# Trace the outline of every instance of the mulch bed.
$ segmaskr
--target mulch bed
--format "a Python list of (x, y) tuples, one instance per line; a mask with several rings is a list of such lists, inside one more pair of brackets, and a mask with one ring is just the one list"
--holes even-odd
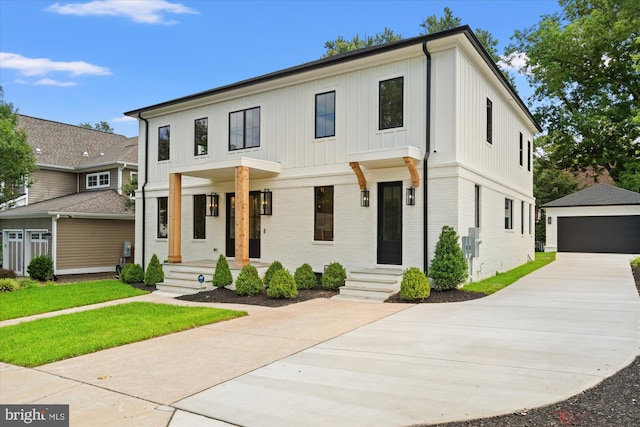
[(192, 295), (186, 295), (176, 298), (178, 299), (188, 301), (218, 303), (227, 303), (255, 305), (269, 307), (280, 307), (295, 303), (317, 298), (330, 298), (338, 294), (338, 291), (326, 290), (320, 287), (310, 289), (299, 290), (296, 298), (292, 299), (279, 299), (269, 298), (265, 292), (252, 296), (238, 296), (234, 290), (225, 288), (221, 288)]

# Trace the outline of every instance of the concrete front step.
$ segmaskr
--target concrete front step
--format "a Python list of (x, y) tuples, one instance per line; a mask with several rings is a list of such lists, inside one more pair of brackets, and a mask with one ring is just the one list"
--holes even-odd
[(399, 269), (373, 269), (359, 270), (350, 272), (344, 286), (340, 288), (340, 294), (333, 298), (340, 299), (357, 300), (369, 302), (383, 302), (392, 295), (399, 291), (402, 278), (403, 271)]

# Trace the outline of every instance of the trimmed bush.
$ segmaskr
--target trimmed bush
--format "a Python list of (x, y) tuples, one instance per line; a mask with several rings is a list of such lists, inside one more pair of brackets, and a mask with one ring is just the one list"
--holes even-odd
[(323, 288), (331, 290), (337, 290), (339, 287), (344, 286), (346, 278), (346, 270), (341, 264), (337, 262), (333, 262), (327, 266), (321, 280)]
[(144, 281), (144, 273), (141, 265), (137, 264), (125, 264), (120, 275), (121, 281), (124, 283), (131, 284), (136, 283), (140, 283)]
[(17, 280), (13, 278), (1, 278), (0, 281), (0, 292), (11, 292), (16, 290), (20, 288), (20, 287)]
[(221, 253), (216, 263), (215, 272), (212, 281), (213, 286), (219, 288), (223, 288), (233, 283), (233, 278), (226, 257)]
[(264, 284), (264, 286), (268, 288), (270, 285), (271, 280), (273, 275), (278, 271), (283, 269), (283, 265), (278, 261), (274, 260), (272, 264), (270, 265), (265, 273), (263, 280)]
[(454, 289), (464, 282), (468, 275), (468, 267), (467, 262), (461, 247), (458, 242), (459, 238), (455, 230), (449, 226), (443, 226), (435, 250), (434, 257), (430, 265), (429, 276), (431, 285), (435, 290), (440, 291)]
[(315, 274), (312, 268), (309, 264), (305, 263), (296, 269), (294, 274), (294, 278), (296, 285), (297, 289), (313, 289), (317, 283)]
[(262, 293), (264, 289), (264, 286), (255, 267), (249, 264), (243, 267), (236, 280), (236, 294), (242, 296), (247, 296), (256, 295)]
[(17, 278), (17, 276), (14, 271), (15, 270), (7, 269), (0, 269), (0, 278)]
[(51, 258), (47, 255), (42, 255), (32, 259), (27, 268), (27, 271), (31, 279), (41, 281), (45, 281), (49, 276), (53, 275), (53, 262)]
[(155, 285), (164, 281), (164, 274), (163, 269), (156, 254), (153, 254), (144, 276), (144, 283), (150, 286)]
[(269, 298), (292, 299), (296, 297), (298, 293), (295, 280), (288, 270), (284, 269), (279, 269), (272, 274), (270, 285), (267, 289), (267, 295)]
[(400, 290), (400, 297), (406, 301), (416, 301), (426, 299), (430, 294), (430, 289), (429, 282), (423, 271), (415, 267), (411, 267), (404, 272)]
[(23, 278), (18, 280), (18, 284), (20, 288), (25, 288), (29, 289), (30, 288), (34, 288), (39, 286), (39, 282), (35, 280), (27, 278)]

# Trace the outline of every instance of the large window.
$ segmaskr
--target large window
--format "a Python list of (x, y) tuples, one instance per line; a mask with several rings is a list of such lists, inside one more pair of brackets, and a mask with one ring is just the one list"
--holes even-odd
[(504, 217), (505, 229), (510, 230), (514, 229), (513, 228), (513, 200), (505, 198), (505, 213)]
[(315, 196), (314, 199), (315, 203), (314, 212), (314, 240), (321, 241), (333, 241), (333, 237), (334, 229), (333, 225), (334, 221), (333, 209), (334, 199), (334, 190), (333, 186), (314, 187)]
[(379, 82), (379, 130), (401, 127), (403, 126), (403, 77), (391, 79)]
[(335, 91), (317, 94), (316, 93), (315, 100), (315, 138), (321, 138), (335, 136)]
[(260, 107), (256, 107), (250, 109), (233, 112), (229, 114), (229, 151), (256, 147), (260, 147)]
[(195, 126), (194, 133), (194, 156), (204, 155), (208, 154), (208, 118), (204, 118), (195, 120), (194, 125)]
[(524, 147), (523, 146), (523, 134), (521, 133), (519, 133), (519, 165), (522, 166), (523, 166)]
[(110, 186), (110, 172), (100, 172), (98, 173), (92, 173), (86, 175), (86, 188), (89, 189), (105, 188)]
[(491, 144), (492, 144), (492, 102), (488, 97), (486, 100), (486, 141)]
[(162, 161), (169, 160), (170, 156), (170, 126), (166, 126), (158, 128), (158, 161)]
[(157, 238), (167, 238), (168, 222), (168, 197), (159, 197), (157, 200)]
[(206, 205), (206, 194), (200, 195), (193, 195), (193, 239), (205, 239), (206, 237), (205, 215), (207, 206)]

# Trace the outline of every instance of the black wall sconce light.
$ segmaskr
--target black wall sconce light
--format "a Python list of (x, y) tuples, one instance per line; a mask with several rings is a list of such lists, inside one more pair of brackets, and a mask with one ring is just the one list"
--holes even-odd
[(264, 189), (261, 193), (262, 198), (261, 202), (262, 204), (262, 209), (261, 214), (264, 215), (272, 215), (272, 192), (268, 189)]
[(415, 205), (415, 189), (412, 185), (406, 189), (406, 205), (412, 206)]
[(363, 190), (361, 190), (361, 207), (369, 207), (369, 205), (370, 195), (369, 190), (365, 189)]
[(208, 212), (209, 213), (205, 212), (205, 216), (218, 217), (219, 215), (219, 195), (216, 193), (212, 193), (207, 195), (207, 200)]

